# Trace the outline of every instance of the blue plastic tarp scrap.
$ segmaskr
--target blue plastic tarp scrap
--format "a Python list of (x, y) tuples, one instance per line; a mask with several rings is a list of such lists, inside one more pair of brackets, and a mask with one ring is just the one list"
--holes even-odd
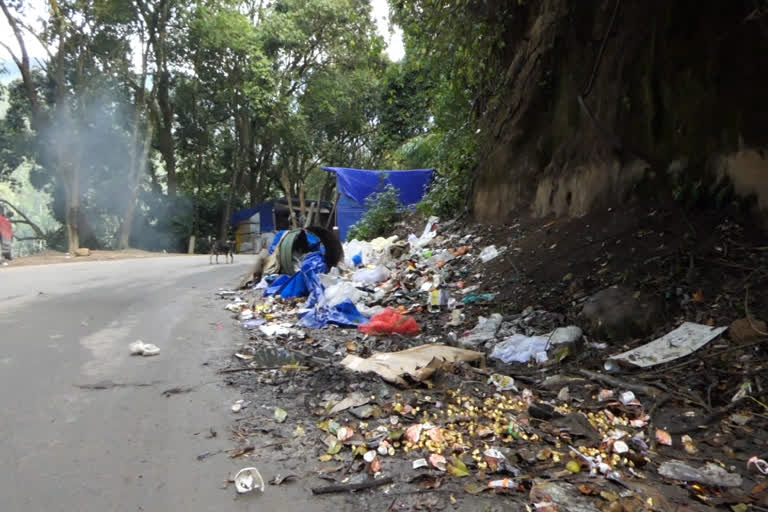
[(333, 307), (324, 306), (319, 306), (304, 314), (299, 323), (299, 326), (307, 328), (323, 328), (332, 324), (344, 327), (354, 327), (368, 322), (368, 318), (362, 315), (351, 301), (348, 299), (343, 302)]
[[(319, 244), (320, 250), (307, 254), (302, 263), (301, 270), (292, 276), (283, 275), (276, 278), (265, 292), (264, 296), (279, 294), (283, 298), (295, 298), (309, 295), (307, 307), (312, 309), (301, 317), (299, 325), (306, 328), (324, 328), (332, 324), (344, 327), (354, 327), (366, 322), (367, 318), (362, 315), (351, 301), (347, 300), (336, 306), (332, 307), (328, 306), (324, 294), (324, 288), (319, 276), (328, 270), (324, 258), (324, 248), (318, 239), (311, 237), (316, 239), (315, 245)], [(314, 241), (310, 239), (310, 245)]]
[(277, 232), (268, 250), (268, 254), (272, 254), (275, 250), (280, 241), (287, 231), (288, 230), (282, 230)]

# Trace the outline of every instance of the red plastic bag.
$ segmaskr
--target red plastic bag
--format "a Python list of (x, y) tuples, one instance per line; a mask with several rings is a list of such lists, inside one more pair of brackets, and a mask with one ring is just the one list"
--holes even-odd
[(414, 318), (405, 316), (390, 309), (387, 309), (382, 312), (372, 317), (369, 323), (358, 327), (359, 330), (366, 334), (374, 335), (385, 334), (391, 334), (414, 335), (419, 333), (420, 329)]

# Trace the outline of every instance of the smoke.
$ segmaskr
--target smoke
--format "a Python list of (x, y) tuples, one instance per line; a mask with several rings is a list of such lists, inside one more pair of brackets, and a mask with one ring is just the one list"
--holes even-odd
[[(66, 206), (76, 207), (81, 246), (90, 248), (118, 249), (120, 232), (126, 217), (134, 212), (129, 246), (149, 250), (178, 250), (181, 244), (179, 240), (184, 233), (184, 219), (191, 211), (191, 205), (182, 197), (171, 202), (163, 192), (165, 177), (162, 162), (153, 151), (144, 151), (148, 132), (143, 113), (139, 118), (139, 127), (135, 127), (136, 119), (134, 107), (129, 98), (116, 93), (116, 89), (103, 88), (97, 89), (87, 89), (57, 103), (39, 138), (42, 149), (39, 160), (54, 198), (52, 209), (54, 215), (63, 225), (66, 218)], [(135, 210), (130, 207), (135, 200)]]

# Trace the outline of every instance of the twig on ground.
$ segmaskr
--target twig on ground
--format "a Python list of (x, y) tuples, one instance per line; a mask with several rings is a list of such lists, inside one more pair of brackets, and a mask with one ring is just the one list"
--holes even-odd
[(217, 372), (219, 374), (223, 374), (236, 373), (248, 371), (261, 371), (277, 369), (281, 369), (283, 366), (271, 366), (269, 367), (249, 367), (230, 369), (224, 369)]
[(683, 427), (676, 429), (667, 430), (669, 434), (676, 435), (685, 434), (697, 430), (701, 427), (706, 426), (719, 419), (727, 414), (734, 409), (743, 405), (743, 398), (722, 407), (714, 412), (695, 425), (691, 425), (687, 427)]
[(393, 477), (384, 477), (384, 478), (368, 480), (360, 483), (333, 485), (324, 487), (314, 488), (310, 489), (314, 495), (323, 494), (342, 492), (361, 490), (376, 487), (393, 483)]
[(595, 380), (612, 386), (619, 387), (653, 397), (657, 397), (661, 396), (665, 393), (657, 387), (631, 383), (617, 378), (584, 369), (580, 369), (579, 372), (592, 380)]

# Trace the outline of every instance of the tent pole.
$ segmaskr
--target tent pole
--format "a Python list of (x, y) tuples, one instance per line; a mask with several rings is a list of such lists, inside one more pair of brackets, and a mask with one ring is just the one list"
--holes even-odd
[(334, 222), (334, 218), (336, 214), (337, 207), (340, 197), (340, 195), (337, 191), (335, 200), (331, 211), (329, 215), (329, 217), (326, 223), (326, 229), (330, 229), (331, 225), (331, 224), (336, 225), (338, 224)]

